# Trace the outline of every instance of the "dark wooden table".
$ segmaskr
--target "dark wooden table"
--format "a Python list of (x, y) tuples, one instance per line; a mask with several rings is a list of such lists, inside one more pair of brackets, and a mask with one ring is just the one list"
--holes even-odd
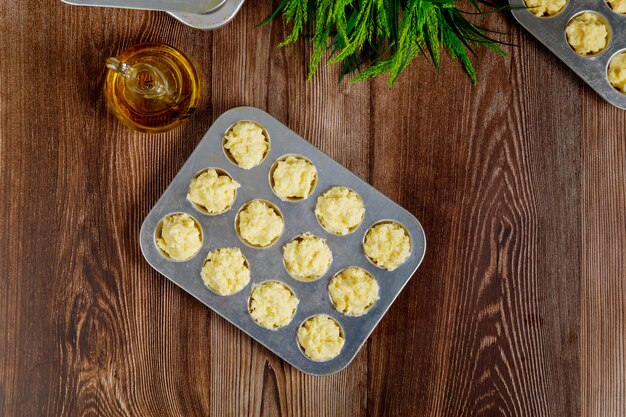
[[(508, 58), (481, 53), (478, 68), (479, 86), (473, 87), (456, 63), (446, 57), (440, 78), (422, 57), (389, 90), (384, 79), (359, 84), (337, 83), (338, 68), (323, 68), (310, 84), (304, 80), (310, 51), (304, 42), (281, 50), (275, 47), (288, 30), (281, 22), (255, 27), (272, 9), (271, 2), (249, 0), (232, 24), (212, 33), (189, 29), (164, 13), (71, 7), (56, 0), (27, 0), (0, 2), (0, 248), (0, 416), (196, 416), (300, 415), (339, 416), (626, 416), (626, 112), (610, 107), (507, 15), (492, 15), (486, 23), (493, 29), (505, 31), (516, 45)], [(331, 377), (311, 378), (290, 367), (151, 269), (140, 255), (138, 233), (142, 220), (216, 117), (231, 107), (252, 105), (266, 110), (416, 215), (425, 227), (429, 245), (424, 263), (349, 368)], [(171, 133), (153, 136), (130, 132), (107, 113), (102, 96), (105, 58), (143, 41), (165, 41), (183, 50), (198, 63), (205, 83), (203, 105), (191, 121)]]

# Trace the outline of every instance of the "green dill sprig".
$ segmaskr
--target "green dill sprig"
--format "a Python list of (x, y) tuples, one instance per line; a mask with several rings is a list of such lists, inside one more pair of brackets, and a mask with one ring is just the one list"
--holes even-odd
[(262, 24), (266, 23), (281, 15), (286, 22), (292, 25), (291, 31), (278, 46), (284, 46), (296, 41), (302, 36), (310, 37), (313, 48), (309, 69), (309, 79), (315, 74), (326, 53), (330, 51), (329, 64), (342, 63), (341, 76), (354, 71), (358, 73), (353, 81), (386, 75), (390, 86), (405, 68), (420, 54), (427, 54), (438, 72), (442, 51), (447, 51), (450, 56), (460, 62), (472, 81), (476, 84), (476, 74), (471, 59), (477, 47), (484, 46), (499, 54), (505, 54), (500, 47), (502, 43), (486, 34), (491, 32), (469, 22), (465, 15), (480, 14), (503, 10), (507, 6), (499, 6), (484, 0), (467, 0), (475, 12), (463, 12), (457, 8), (458, 0), (281, 0), (275, 11)]

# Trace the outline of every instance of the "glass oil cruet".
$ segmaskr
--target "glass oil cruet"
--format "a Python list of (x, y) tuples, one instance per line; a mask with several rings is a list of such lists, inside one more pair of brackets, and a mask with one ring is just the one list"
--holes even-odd
[(158, 43), (147, 43), (134, 46), (127, 50), (117, 57), (107, 58), (106, 65), (109, 70), (106, 74), (104, 92), (108, 107), (117, 118), (130, 128), (141, 132), (156, 133), (168, 131), (178, 126), (195, 111), (199, 98), (199, 80), (194, 66), (186, 56), (171, 46)]

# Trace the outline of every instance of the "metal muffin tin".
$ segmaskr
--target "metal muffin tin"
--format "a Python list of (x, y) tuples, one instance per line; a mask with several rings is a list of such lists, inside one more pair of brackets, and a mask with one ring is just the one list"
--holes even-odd
[[(251, 107), (241, 107), (228, 110), (216, 120), (143, 222), (140, 234), (141, 250), (148, 263), (159, 272), (290, 364), (306, 373), (314, 375), (328, 375), (339, 371), (350, 363), (390, 306), (415, 272), (424, 257), (426, 242), (423, 228), (414, 216), (326, 155), (265, 112)], [(330, 280), (338, 271), (351, 266), (358, 266), (370, 272), (380, 285), (380, 298), (366, 314), (358, 317), (347, 316), (336, 311), (331, 302), (327, 287)], [(328, 233), (320, 226), (314, 213), (317, 197), (336, 185), (349, 187), (360, 195), (365, 205), (365, 215), (362, 223), (352, 234), (339, 236)], [(230, 296), (219, 296), (206, 287), (201, 278), (200, 272), (208, 252), (224, 247), (239, 247), (251, 266), (251, 281), (242, 291)], [(268, 330), (258, 325), (250, 316), (248, 310), (248, 299), (253, 287), (268, 280), (275, 280), (288, 285), (300, 301), (294, 317), (290, 324), (277, 330)], [(235, 217), (241, 206), (254, 199), (264, 199), (276, 205), (284, 215), (285, 229), (278, 241), (269, 248), (257, 249), (246, 245), (238, 237), (235, 230)], [(365, 256), (362, 249), (363, 238), (370, 226), (382, 220), (393, 220), (403, 225), (410, 234), (412, 245), (411, 255), (403, 265), (391, 272), (376, 267)], [(324, 276), (314, 282), (302, 282), (291, 277), (283, 265), (282, 247), (293, 238), (305, 232), (310, 232), (325, 239), (332, 252), (333, 262)], [(198, 211), (186, 197), (190, 182), (196, 173), (207, 167), (221, 168), (241, 184), (232, 208), (224, 214), (209, 216)], [(198, 254), (186, 262), (175, 262), (165, 258), (155, 246), (155, 231), (160, 221), (168, 214), (185, 212), (197, 220), (203, 230), (203, 244)], [(311, 196), (298, 202), (281, 201), (271, 190), (268, 177), (270, 168), (274, 161), (286, 154), (298, 154), (306, 157), (316, 166), (318, 175), (317, 185)], [(243, 120), (254, 121), (265, 128), (270, 138), (270, 150), (264, 161), (258, 166), (249, 170), (240, 169), (227, 158), (222, 148), (224, 135), (233, 124)], [(338, 356), (326, 362), (315, 362), (302, 353), (296, 339), (297, 328), (308, 318), (317, 314), (328, 314), (342, 326), (345, 337), (344, 347)]]
[(234, 19), (244, 3), (244, 0), (226, 0), (226, 2), (219, 8), (209, 13), (203, 14), (199, 14), (180, 12), (167, 12), (172, 16), (184, 24), (193, 28), (205, 30), (213, 30), (225, 25)]
[(152, 10), (161, 10), (166, 12), (184, 24), (197, 29), (210, 30), (218, 28), (228, 23), (234, 18), (241, 8), (245, 0), (134, 0), (61, 0), (66, 3), (76, 5), (143, 9)]
[[(561, 12), (551, 17), (537, 17), (527, 9), (524, 0), (509, 0), (513, 15), (518, 22), (558, 57), (603, 98), (611, 104), (619, 108), (626, 109), (626, 95), (614, 88), (608, 80), (607, 71), (610, 60), (617, 53), (626, 50), (626, 16), (612, 11), (609, 5), (603, 0), (589, 0), (585, 1), (569, 0)], [(577, 15), (585, 11), (594, 12), (604, 17), (609, 24), (610, 28), (609, 32), (610, 40), (606, 48), (599, 53), (591, 56), (582, 56), (576, 53), (569, 45), (566, 38), (565, 29), (569, 21)]]
[(61, 0), (67, 3), (78, 5), (84, 5), (110, 7), (170, 11), (178, 11), (192, 13), (207, 13), (214, 10), (223, 4), (227, 0)]

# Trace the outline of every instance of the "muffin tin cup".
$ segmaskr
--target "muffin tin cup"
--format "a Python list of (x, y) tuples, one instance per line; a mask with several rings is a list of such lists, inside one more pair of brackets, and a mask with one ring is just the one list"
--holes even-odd
[[(271, 247), (277, 243), (281, 238), (285, 230), (284, 226), (285, 220), (281, 210), (275, 204), (270, 201), (265, 199), (258, 198), (246, 202), (239, 208), (235, 217), (234, 229), (238, 237), (243, 244), (251, 248), (264, 250)], [(280, 217), (283, 222), (283, 229), (280, 235), (272, 240), (271, 242), (266, 245), (260, 245), (254, 244), (248, 241), (242, 237), (239, 225), (239, 217), (240, 213), (246, 209), (253, 201), (259, 201), (265, 204), (270, 208)]]
[[(221, 215), (230, 210), (235, 203), (237, 198), (237, 189), (235, 189), (234, 192), (233, 202), (225, 209), (220, 212), (209, 212), (205, 207), (190, 200), (191, 204), (194, 206), (197, 211), (203, 215), (212, 216), (217, 216)], [(193, 176), (194, 180), (202, 174), (206, 172), (211, 169), (214, 169), (219, 176), (225, 176), (233, 180), (232, 176), (228, 172), (221, 168), (211, 167), (206, 168), (202, 169)], [(189, 186), (188, 191), (189, 193)]]
[[(330, 257), (330, 262), (323, 274), (317, 277), (310, 279), (303, 279), (294, 275), (292, 272), (290, 272), (284, 257), (284, 252), (285, 251), (281, 252), (282, 256), (282, 260), (283, 266), (288, 275), (294, 279), (300, 282), (314, 282), (322, 278), (327, 275), (329, 271), (333, 264), (333, 255), (331, 250)], [(302, 240), (302, 234), (294, 237), (285, 243), (285, 245), (294, 241)], [(320, 236), (314, 235), (319, 238), (321, 238)], [(283, 247), (284, 250), (284, 244)]]
[[(222, 297), (230, 297), (235, 295), (243, 291), (250, 286), (249, 282), (244, 286), (240, 289), (232, 293), (228, 294), (221, 294), (216, 291), (207, 284), (204, 280), (202, 276), (202, 271), (200, 271), (199, 276), (200, 280), (204, 283), (205, 287), (213, 293)], [(246, 257), (242, 251), (242, 255), (244, 259), (244, 264), (251, 272), (250, 263)], [(208, 261), (206, 258), (212, 250), (207, 253), (203, 262), (202, 263), (202, 267), (201, 269), (205, 266)], [(213, 250), (221, 249), (225, 249), (223, 248), (216, 248)]]
[[(249, 292), (247, 302), (248, 314), (252, 315), (251, 314), (252, 293), (255, 289), (265, 284), (274, 283), (278, 283), (284, 286), (295, 296), (294, 292), (289, 285), (281, 281), (275, 280), (270, 279), (259, 283), (252, 286)], [(290, 322), (284, 326), (276, 328), (268, 328), (263, 326), (257, 322), (253, 318), (253, 322), (258, 326), (269, 331), (275, 331), (279, 330), (284, 327), (289, 325), (293, 320), (297, 311), (297, 306), (294, 313), (291, 317)], [(299, 298), (297, 302), (300, 302)]]
[(315, 177), (311, 186), (311, 192), (305, 197), (291, 197), (283, 198), (275, 191), (274, 187), (275, 183), (274, 181), (273, 174), (278, 165), (278, 163), (285, 160), (289, 157), (293, 157), (304, 160), (307, 162), (313, 164), (310, 160), (302, 155), (296, 154), (287, 154), (280, 157), (274, 161), (270, 168), (268, 175), (268, 179), (270, 187), (276, 196), (283, 201), (297, 203), (306, 199), (310, 197), (315, 191), (317, 184), (317, 180), (318, 174), (316, 169)]
[[(626, 95), (613, 87), (608, 79), (607, 72), (610, 59), (618, 52), (626, 49), (626, 15), (619, 14), (611, 10), (610, 6), (603, 0), (593, 0), (582, 2), (573, 0), (569, 0), (562, 11), (552, 17), (538, 17), (526, 8), (524, 0), (509, 0), (513, 15), (520, 24), (559, 58), (605, 100), (618, 108), (626, 109)], [(576, 53), (569, 44), (565, 32), (565, 28), (572, 18), (586, 11), (598, 14), (605, 19), (609, 26), (609, 35), (607, 48), (593, 55), (583, 56)]]
[(165, 213), (158, 221), (153, 234), (153, 243), (156, 249), (160, 256), (169, 261), (182, 263), (187, 262), (191, 259), (197, 256), (201, 249), (189, 258), (183, 260), (179, 260), (171, 258), (170, 255), (158, 246), (157, 241), (159, 239), (162, 237), (162, 232), (163, 222), (167, 217), (176, 215), (181, 214), (188, 214), (192, 219), (199, 230), (201, 243), (204, 239), (204, 232), (202, 226), (195, 216), (189, 213), (180, 211), (176, 212)]
[(329, 191), (333, 188), (337, 187), (341, 187), (346, 188), (350, 191), (356, 193), (363, 203), (365, 208), (365, 212), (359, 223), (355, 226), (351, 227), (345, 234), (341, 234), (333, 232), (329, 230), (324, 226), (322, 221), (315, 212), (313, 213), (318, 224), (327, 234), (339, 237), (343, 237), (348, 236), (357, 232), (364, 222), (367, 217), (366, 215), (368, 208), (364, 201), (362, 196), (354, 189), (335, 182), (331, 185), (326, 188), (316, 195), (315, 200), (314, 210), (317, 203), (317, 197), (322, 195)]
[[(330, 300), (331, 304), (335, 310), (346, 316), (351, 317), (361, 317), (367, 314), (377, 302), (376, 300), (370, 305), (365, 309), (365, 311), (359, 314), (354, 314), (341, 312), (335, 305), (333, 301), (332, 296), (330, 293), (330, 290), (328, 290), (328, 296)], [(337, 271), (329, 281), (327, 289), (333, 279), (337, 278), (341, 273), (348, 269), (353, 267), (349, 266)], [(358, 268), (363, 270), (373, 278), (379, 286), (379, 292), (380, 290), (380, 284), (376, 278), (373, 273), (366, 269), (358, 267)]]
[(269, 133), (265, 127), (261, 125), (257, 122), (253, 120), (240, 120), (235, 122), (226, 129), (224, 135), (221, 140), (222, 146), (222, 151), (229, 162), (234, 166), (241, 168), (235, 158), (232, 154), (229, 149), (226, 148), (226, 143), (227, 141), (225, 136), (237, 123), (242, 122), (249, 122), (258, 125), (262, 130), (263, 135), (267, 139), (268, 148), (265, 152), (260, 162), (252, 168), (248, 168), (249, 171), (264, 163), (271, 151), (272, 142)]
[[(395, 299), (419, 266), (425, 254), (426, 242), (423, 228), (414, 216), (326, 155), (265, 112), (250, 106), (230, 110), (220, 116), (211, 127), (145, 219), (140, 232), (141, 250), (148, 263), (159, 272), (297, 369), (312, 375), (328, 375), (339, 371), (350, 363)], [(362, 240), (367, 228), (361, 227), (349, 235), (339, 236), (328, 233), (320, 226), (314, 213), (317, 197), (334, 185), (346, 186), (359, 194), (365, 205), (365, 215), (361, 225), (370, 225), (381, 220), (393, 220), (403, 225), (412, 237), (412, 253), (404, 264), (392, 272), (373, 268), (362, 250)], [(366, 314), (358, 317), (345, 316), (337, 311), (331, 303), (327, 287), (330, 280), (338, 271), (351, 266), (358, 266), (370, 272), (378, 281), (380, 288), (380, 298)], [(231, 210), (219, 216), (200, 216), (186, 197), (189, 183), (196, 173), (205, 167), (219, 167), (229, 172), (235, 180), (241, 184), (236, 201)], [(162, 257), (154, 243), (154, 231), (162, 217), (175, 211), (191, 214), (201, 225), (204, 237), (202, 247), (196, 256), (185, 262), (173, 262)], [(281, 210), (286, 225), (279, 240), (271, 247), (260, 249), (249, 247), (241, 242), (234, 229), (235, 217), (241, 206), (253, 199), (263, 199), (271, 202)], [(208, 252), (223, 247), (239, 247), (251, 266), (251, 281), (242, 291), (228, 297), (217, 295), (205, 286), (199, 274)], [(277, 158), (288, 153), (302, 154), (318, 168), (318, 185), (310, 197), (298, 203), (284, 202), (274, 195), (267, 180), (270, 167)], [(289, 275), (282, 264), (282, 246), (305, 231), (325, 239), (334, 257), (329, 271), (321, 278), (311, 282), (298, 281)], [(268, 280), (280, 281), (286, 284), (300, 301), (294, 317), (288, 325), (273, 331), (260, 327), (250, 316), (248, 309), (248, 298), (253, 287)], [(239, 120), (252, 120), (264, 126), (272, 138), (272, 147), (268, 156), (262, 164), (248, 171), (232, 165), (222, 151), (222, 137), (231, 125)], [(297, 330), (304, 319), (319, 314), (325, 314), (335, 319), (342, 327), (346, 340), (339, 356), (324, 362), (316, 362), (303, 355), (297, 342)]]
[[(302, 355), (308, 359), (306, 360), (312, 361), (319, 364), (333, 360), (334, 358), (329, 359), (325, 360), (321, 360), (313, 359), (306, 355), (305, 351), (297, 337), (297, 331), (296, 333), (295, 342), (301, 354)], [(331, 316), (331, 319), (337, 323), (339, 327), (339, 331), (341, 336), (345, 339), (345, 332), (342, 325), (335, 318)], [(300, 324), (298, 325), (298, 329), (303, 326), (310, 319), (312, 319), (319, 314), (314, 314), (310, 316), (305, 318), (304, 318)], [(345, 347), (345, 341), (344, 345), (338, 355), (339, 357)], [(325, 315), (329, 316), (328, 314)]]
[(371, 265), (378, 269), (388, 271), (388, 269), (375, 263), (365, 252), (365, 240), (368, 232), (375, 227), (382, 224), (396, 224), (403, 228), (409, 239), (409, 244), (412, 251), (413, 245), (413, 239), (410, 232), (401, 224), (399, 222), (389, 219), (382, 219), (370, 225), (367, 229), (363, 235), (361, 245), (361, 249), (364, 255)]

